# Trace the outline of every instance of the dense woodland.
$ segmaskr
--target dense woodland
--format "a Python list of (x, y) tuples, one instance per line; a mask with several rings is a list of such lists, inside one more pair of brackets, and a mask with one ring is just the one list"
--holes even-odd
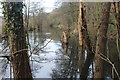
[[(21, 80), (25, 78), (30, 80), (34, 79), (30, 64), (30, 55), (35, 54), (43, 49), (39, 48), (40, 49), (34, 49), (38, 46), (33, 49), (34, 51), (31, 51), (31, 47), (29, 35), (28, 33), (31, 32), (38, 32), (39, 34), (44, 33), (51, 32), (52, 34), (51, 38), (52, 37), (58, 34), (59, 36), (55, 39), (60, 41), (62, 45), (63, 53), (62, 51), (63, 56), (68, 56), (70, 60), (66, 60), (62, 62), (56, 63), (60, 66), (58, 68), (61, 70), (53, 70), (52, 79), (58, 80), (59, 79), (66, 79), (68, 78), (72, 80), (80, 79), (81, 80), (85, 80), (89, 79), (89, 75), (91, 75), (90, 79), (94, 79), (96, 80), (98, 79), (103, 80), (108, 78), (108, 80), (120, 80), (120, 2), (86, 2), (69, 2), (57, 3), (56, 1), (56, 8), (52, 12), (48, 13), (44, 12), (44, 8), (40, 7), (40, 3), (30, 3), (26, 5), (25, 4), (24, 2), (2, 2), (1, 5), (2, 3), (3, 14), (4, 24), (2, 28), (3, 30), (1, 38), (8, 41), (8, 45), (10, 50), (9, 54), (7, 55), (0, 56), (0, 57), (7, 58), (10, 62), (12, 66), (13, 70), (13, 76), (15, 80)], [(45, 35), (39, 35), (42, 39)], [(42, 47), (43, 48), (45, 48), (45, 46), (49, 44), (49, 42)], [(65, 68), (65, 70), (61, 68), (62, 64)], [(3, 50), (2, 49), (0, 54), (4, 54), (2, 52)], [(62, 60), (65, 57), (61, 57)], [(35, 50), (37, 51), (34, 53)]]

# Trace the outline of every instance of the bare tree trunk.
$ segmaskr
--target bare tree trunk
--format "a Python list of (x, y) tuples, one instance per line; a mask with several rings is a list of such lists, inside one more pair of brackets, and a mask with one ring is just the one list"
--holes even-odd
[(119, 56), (119, 61), (120, 59), (120, 2), (118, 2), (114, 3), (114, 5), (115, 17), (117, 25), (117, 48)]
[(82, 15), (83, 15), (81, 11), (82, 11), (81, 8), (83, 8), (83, 4), (81, 2), (79, 5), (79, 11), (78, 24), (78, 28), (79, 36), (79, 40), (80, 50), (79, 48), (80, 52), (79, 57), (79, 63), (78, 61), (79, 66), (79, 70), (80, 74), (83, 66), (83, 51), (84, 53), (83, 46), (83, 36), (82, 29), (81, 29), (83, 24), (82, 21)]
[(67, 54), (68, 48), (68, 36), (69, 38), (68, 32), (63, 32), (61, 39), (63, 50), (64, 48), (64, 53)]
[(100, 57), (99, 55), (101, 54), (105, 55), (106, 46), (107, 36), (107, 32), (109, 20), (109, 15), (110, 11), (111, 3), (103, 3), (103, 6), (104, 10), (103, 8), (102, 13), (101, 24), (98, 30), (97, 39), (96, 47), (95, 62), (95, 67), (94, 78), (96, 79), (100, 78), (100, 79), (104, 78), (104, 66), (103, 61)]
[(13, 66), (13, 70), (14, 78), (16, 80), (21, 80), (25, 78), (29, 78), (29, 80), (33, 79), (32, 78), (32, 75), (29, 63), (29, 59), (28, 56), (27, 51), (26, 51), (22, 49), (26, 49), (28, 48), (26, 43), (26, 39), (23, 23), (23, 15), (22, 11), (23, 7), (23, 3), (21, 2), (12, 2), (8, 3), (9, 7), (8, 8), (8, 12), (9, 12), (7, 16), (8, 16), (8, 23), (5, 25), (9, 26), (7, 27), (9, 30), (8, 34), (9, 33), (8, 37), (9, 35), (10, 46), (11, 56), (12, 54), (11, 61)]
[[(86, 12), (85, 4), (81, 2), (79, 6), (80, 6), (79, 9), (80, 13), (79, 11), (78, 25), (79, 35), (79, 41), (81, 49), (80, 47), (81, 51), (81, 53), (83, 53), (83, 45), (84, 45), (87, 51), (87, 57), (85, 62), (84, 65), (81, 66), (81, 65), (79, 67), (82, 67), (81, 70), (80, 78), (83, 79), (87, 79), (88, 74), (89, 70), (88, 72), (90, 64), (93, 62), (94, 54), (94, 52), (92, 50), (91, 40), (90, 40), (87, 28), (86, 20), (86, 16), (85, 12)], [(79, 54), (81, 55), (80, 59), (80, 64), (82, 63), (81, 61), (82, 61), (84, 61), (82, 60), (81, 59), (82, 59), (82, 54)]]
[(118, 55), (117, 55), (119, 59), (117, 59), (119, 60), (114, 63), (116, 68), (118, 72), (118, 75), (114, 72), (115, 73), (114, 78), (117, 78), (115, 79), (120, 78), (118, 76), (120, 73), (120, 2), (115, 2), (114, 5), (115, 19), (116, 19), (117, 33), (116, 41), (117, 47)]

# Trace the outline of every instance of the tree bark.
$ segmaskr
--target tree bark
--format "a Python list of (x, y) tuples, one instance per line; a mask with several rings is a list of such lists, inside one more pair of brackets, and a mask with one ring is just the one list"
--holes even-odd
[[(93, 62), (94, 54), (94, 52), (92, 50), (91, 40), (90, 40), (87, 28), (86, 19), (86, 11), (85, 4), (81, 2), (79, 6), (80, 6), (79, 9), (80, 12), (79, 13), (78, 23), (79, 37), (79, 41), (81, 49), (81, 53), (83, 53), (83, 46), (84, 44), (86, 51), (87, 49), (87, 57), (85, 61), (84, 65), (80, 66), (82, 65), (78, 66), (83, 68), (81, 68), (81, 72), (80, 76), (81, 80), (83, 79), (87, 79), (88, 74), (89, 70), (88, 72), (90, 64)], [(82, 55), (83, 54), (79, 54), (81, 55), (80, 60), (80, 63), (83, 63), (81, 61), (84, 61), (82, 60), (81, 60), (83, 56)]]
[[(115, 64), (115, 66), (117, 70), (119, 75), (120, 74), (120, 2), (116, 2), (114, 3), (114, 14), (115, 14), (115, 19), (116, 19), (116, 26), (117, 26), (117, 37), (116, 37), (117, 51), (118, 51), (118, 55), (117, 55), (119, 59), (118, 59), (118, 61), (115, 62), (114, 64)], [(118, 75), (116, 75), (116, 72), (114, 76), (114, 78), (116, 78), (116, 79), (120, 77)], [(117, 59), (117, 58), (116, 59)]]
[(115, 17), (117, 26), (117, 48), (119, 56), (119, 61), (120, 59), (120, 2), (117, 2), (115, 3), (114, 4)]
[(109, 20), (109, 16), (110, 12), (111, 3), (103, 3), (103, 7), (104, 9), (102, 11), (101, 24), (98, 30), (97, 39), (96, 47), (95, 62), (95, 68), (94, 75), (94, 79), (99, 79), (97, 78), (102, 79), (104, 78), (104, 65), (103, 61), (100, 57), (100, 53), (101, 54), (105, 55), (106, 46), (107, 36), (107, 32)]
[(82, 16), (83, 14), (82, 13), (83, 3), (80, 3), (79, 6), (79, 14), (78, 21), (78, 25), (79, 39), (79, 44), (80, 46), (79, 51), (80, 49), (79, 58), (79, 63), (78, 61), (79, 65), (79, 71), (81, 74), (81, 72), (83, 65), (83, 51), (84, 53), (83, 46), (83, 36), (82, 29), (81, 29), (83, 24), (82, 20)]
[[(14, 78), (16, 80), (21, 80), (26, 78), (26, 79), (30, 78), (28, 79), (30, 80), (32, 79), (32, 75), (29, 63), (29, 58), (27, 53), (28, 52), (22, 49), (26, 49), (28, 48), (26, 42), (26, 37), (23, 24), (23, 15), (22, 11), (23, 7), (23, 3), (21, 2), (11, 2), (7, 4), (9, 5), (8, 9), (8, 13), (9, 11), (7, 18), (8, 16), (8, 22), (10, 23), (7, 23), (7, 27), (9, 30), (8, 35), (9, 33), (8, 37), (9, 37), (10, 46), (11, 56), (12, 54), (11, 61), (13, 66), (13, 70)], [(15, 53), (17, 54), (14, 54)]]

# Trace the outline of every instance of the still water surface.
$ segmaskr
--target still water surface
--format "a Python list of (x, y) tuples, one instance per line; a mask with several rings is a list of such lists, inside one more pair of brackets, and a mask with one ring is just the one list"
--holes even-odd
[[(79, 56), (77, 51), (76, 43), (75, 45), (72, 43), (75, 43), (75, 40), (71, 41), (70, 49), (68, 54), (66, 55), (64, 52), (64, 51), (61, 46), (63, 46), (62, 45), (58, 38), (59, 38), (59, 36), (55, 36), (51, 33), (45, 33), (41, 34), (37, 32), (32, 32), (30, 33), (29, 34), (29, 45), (30, 43), (29, 49), (35, 54), (32, 54), (30, 58), (30, 62), (32, 73), (34, 78), (50, 78), (58, 80), (58, 78), (71, 78), (75, 80), (76, 79), (78, 80), (79, 78), (78, 61), (78, 56)], [(6, 58), (1, 58), (0, 56), (0, 80), (3, 78), (13, 78), (12, 70), (12, 66), (10, 62), (8, 62)], [(4, 54), (8, 55), (8, 53), (10, 53), (8, 45), (8, 41), (4, 40), (3, 41), (0, 37), (0, 55), (4, 55)], [(91, 64), (90, 69), (89, 68), (90, 72), (88, 78), (92, 78), (93, 73), (92, 72), (92, 66)], [(112, 80), (109, 76), (106, 80)], [(87, 53), (85, 50), (85, 54)], [(30, 56), (30, 51), (29, 54)]]
[[(30, 47), (29, 47), (33, 53), (36, 53), (31, 55), (33, 56), (30, 57), (30, 63), (34, 79), (35, 78), (51, 78), (56, 77), (54, 73), (54, 71), (58, 70), (58, 68), (59, 70), (58, 65), (59, 67), (58, 62), (63, 62), (63, 60), (65, 60), (69, 59), (69, 57), (63, 54), (62, 55), (63, 51), (61, 46), (61, 42), (57, 40), (54, 40), (48, 37), (49, 35), (50, 37), (51, 33), (45, 33), (42, 35), (38, 34), (40, 33), (35, 33), (31, 32), (33, 33), (29, 33), (29, 39)], [(9, 62), (5, 59), (4, 58), (0, 58), (0, 78), (8, 78), (13, 77), (12, 71), (12, 67), (9, 66), (11, 66), (10, 62)], [(1, 39), (0, 46), (0, 51), (6, 46), (2, 45), (8, 42), (6, 42), (2, 40)], [(7, 51), (9, 54), (9, 47), (7, 47)], [(63, 67), (60, 68), (63, 69), (64, 65)], [(6, 54), (6, 51), (5, 52)], [(30, 52), (29, 53), (30, 55)]]

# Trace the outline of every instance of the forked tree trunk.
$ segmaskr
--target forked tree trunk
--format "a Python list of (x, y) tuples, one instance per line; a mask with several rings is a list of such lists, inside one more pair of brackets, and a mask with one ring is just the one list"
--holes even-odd
[(97, 78), (102, 79), (104, 78), (104, 64), (102, 63), (104, 63), (102, 59), (100, 58), (100, 54), (106, 55), (105, 54), (106, 46), (107, 36), (107, 32), (109, 20), (109, 16), (110, 12), (111, 3), (103, 3), (103, 8), (102, 13), (101, 17), (102, 15), (101, 20), (101, 24), (98, 30), (97, 39), (96, 47), (95, 60), (95, 68), (94, 75), (94, 79), (99, 79)]
[(7, 10), (8, 14), (7, 17), (9, 17), (5, 20), (7, 20), (7, 24), (6, 25), (9, 30), (8, 35), (10, 44), (10, 48), (11, 54), (12, 55), (11, 60), (13, 67), (13, 71), (14, 79), (17, 80), (21, 80), (25, 78), (29, 78), (29, 80), (33, 79), (32, 78), (32, 75), (29, 63), (29, 59), (28, 56), (27, 51), (26, 51), (22, 49), (26, 49), (28, 48), (26, 42), (26, 38), (24, 30), (23, 21), (23, 15), (22, 11), (23, 7), (23, 3), (21, 2), (11, 2), (9, 3), (8, 4)]
[[(79, 37), (80, 49), (81, 49), (80, 60), (79, 59), (80, 63), (82, 65), (79, 66), (81, 71), (80, 76), (81, 80), (86, 79), (87, 79), (88, 74), (89, 70), (88, 72), (90, 64), (93, 62), (94, 54), (94, 52), (92, 50), (91, 40), (90, 40), (87, 28), (86, 19), (86, 11), (85, 4), (81, 2), (79, 5), (79, 12), (80, 10), (79, 14), (78, 23)], [(83, 55), (83, 46), (84, 44), (86, 51), (87, 49), (87, 57), (85, 62), (83, 65), (81, 61), (84, 61), (82, 60), (81, 59), (83, 58), (82, 53)]]

